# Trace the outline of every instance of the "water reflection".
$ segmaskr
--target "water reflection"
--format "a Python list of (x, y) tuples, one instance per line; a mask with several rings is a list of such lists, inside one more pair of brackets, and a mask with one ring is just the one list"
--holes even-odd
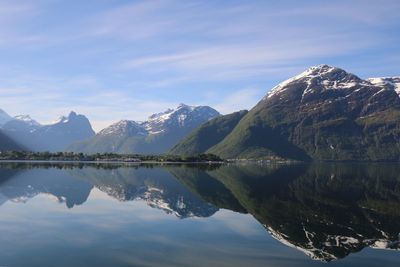
[(400, 183), (399, 170), (397, 166), (383, 165), (320, 165), (307, 166), (298, 165), (275, 168), (224, 166), (217, 170), (207, 173), (229, 189), (242, 206), (260, 222), (274, 238), (287, 245), (297, 248), (314, 259), (328, 261), (344, 257), (353, 252), (357, 252), (367, 246), (375, 248), (388, 249), (399, 249), (400, 215)]
[(194, 166), (182, 165), (121, 167), (110, 165), (74, 165), (2, 164), (0, 170), (0, 205), (4, 205), (7, 201), (27, 203), (31, 199), (41, 194), (50, 195), (70, 209), (85, 203), (95, 188), (120, 202), (141, 201), (150, 207), (160, 209), (179, 218), (209, 218), (223, 208), (241, 214), (251, 214), (272, 236), (283, 244), (301, 251), (313, 259), (328, 262), (345, 257), (366, 247), (394, 250), (400, 249), (399, 235), (400, 229), (400, 166), (388, 164), (328, 164), (277, 166), (258, 166), (254, 165), (238, 166)]

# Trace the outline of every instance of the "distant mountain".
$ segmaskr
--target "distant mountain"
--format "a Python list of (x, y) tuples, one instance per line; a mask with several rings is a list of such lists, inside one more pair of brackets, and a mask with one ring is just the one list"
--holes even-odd
[(151, 115), (147, 121), (139, 123), (134, 121), (121, 121), (110, 126), (86, 141), (76, 143), (68, 147), (69, 151), (92, 153), (102, 153), (106, 152), (123, 153), (158, 154), (167, 152), (176, 144), (196, 128), (202, 124), (220, 115), (216, 110), (206, 106), (190, 106), (182, 104), (175, 109), (169, 109), (164, 112)]
[(28, 115), (19, 115), (12, 118), (15, 120), (24, 122), (28, 125), (34, 127), (39, 127), (41, 126), (40, 123), (39, 123), (33, 119)]
[(399, 77), (387, 78), (379, 78), (364, 80), (341, 69), (326, 65), (320, 65), (309, 69), (297, 76), (285, 81), (274, 88), (243, 118), (229, 135), (221, 142), (207, 151), (225, 158), (256, 158), (271, 157), (288, 158), (302, 160), (400, 160), (400, 118)]
[(94, 132), (88, 120), (85, 116), (76, 114), (75, 112), (71, 112), (67, 117), (63, 116), (57, 121), (51, 124), (46, 125), (42, 125), (32, 119), (27, 115), (17, 116), (3, 125), (2, 129), (4, 133), (28, 149), (35, 151), (63, 151), (69, 145), (74, 142), (84, 140), (94, 136)]
[(25, 150), (22, 146), (9, 137), (0, 130), (0, 151), (16, 151)]
[(133, 121), (123, 120), (112, 125), (104, 129), (91, 138), (85, 141), (74, 143), (67, 148), (68, 151), (82, 152), (89, 153), (103, 153), (107, 152), (120, 153), (130, 153), (133, 151), (137, 151), (141, 149), (141, 145), (145, 143), (145, 140), (148, 135), (148, 133), (143, 126)]
[(210, 148), (222, 141), (235, 127), (239, 122), (248, 112), (247, 110), (243, 110), (238, 112), (218, 117), (205, 123), (195, 130), (187, 137), (180, 142), (171, 149), (169, 153), (176, 155), (194, 155), (204, 153)]
[(0, 127), (9, 121), (12, 120), (12, 117), (7, 113), (1, 109), (0, 110)]

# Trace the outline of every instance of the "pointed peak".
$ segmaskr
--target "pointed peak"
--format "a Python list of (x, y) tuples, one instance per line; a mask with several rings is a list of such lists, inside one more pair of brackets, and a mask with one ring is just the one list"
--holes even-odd
[(183, 103), (180, 103), (177, 107), (177, 109), (190, 107), (190, 106)]
[(344, 70), (330, 65), (325, 64), (321, 64), (319, 65), (310, 67), (305, 71), (295, 77), (303, 77), (313, 75), (321, 75), (333, 72), (334, 71), (345, 72)]
[(176, 109), (175, 111), (177, 111), (183, 109), (189, 110), (192, 111), (200, 106), (193, 106), (187, 105), (183, 103), (180, 103)]
[(307, 88), (312, 87), (316, 85), (321, 85), (328, 89), (335, 89), (348, 88), (352, 86), (357, 83), (361, 83), (364, 81), (353, 74), (349, 73), (342, 69), (332, 66), (325, 64), (322, 64), (308, 68), (306, 71), (284, 81), (273, 88), (270, 91), (264, 99), (268, 98), (287, 90), (289, 85), (299, 83), (305, 83)]
[(321, 64), (314, 66), (310, 67), (310, 69), (339, 69), (339, 68), (326, 64)]
[(68, 118), (70, 118), (78, 116), (76, 112), (72, 111), (71, 110), (68, 116)]

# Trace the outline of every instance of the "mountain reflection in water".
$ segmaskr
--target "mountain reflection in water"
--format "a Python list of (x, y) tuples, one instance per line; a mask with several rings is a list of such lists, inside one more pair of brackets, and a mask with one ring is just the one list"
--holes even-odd
[(2, 164), (0, 170), (0, 206), (10, 201), (24, 203), (41, 194), (51, 195), (71, 209), (80, 205), (84, 205), (94, 188), (121, 202), (137, 200), (143, 201), (150, 207), (160, 209), (181, 219), (199, 217), (206, 218), (214, 215), (221, 209), (230, 210), (237, 213), (250, 214), (263, 226), (270, 235), (285, 245), (298, 249), (313, 259), (328, 262), (345, 257), (366, 247), (393, 250), (400, 250), (399, 234), (400, 230), (400, 167), (393, 164), (351, 164), (273, 165), (269, 166), (247, 165), (198, 166), (182, 165), (147, 165), (132, 167), (122, 167), (107, 165), (11, 164)]

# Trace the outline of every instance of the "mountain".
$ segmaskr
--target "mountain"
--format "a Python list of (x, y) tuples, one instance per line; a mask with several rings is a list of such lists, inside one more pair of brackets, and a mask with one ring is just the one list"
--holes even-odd
[(76, 114), (75, 112), (71, 112), (67, 117), (63, 116), (57, 121), (51, 124), (46, 125), (42, 125), (32, 119), (27, 115), (18, 116), (3, 125), (2, 129), (7, 135), (23, 145), (25, 147), (30, 150), (37, 151), (63, 151), (70, 144), (74, 142), (87, 139), (91, 137), (95, 134), (88, 120), (85, 116)]
[(0, 110), (0, 127), (9, 121), (12, 120), (12, 117), (7, 113), (1, 109)]
[(194, 155), (204, 153), (210, 148), (217, 144), (221, 141), (230, 133), (243, 117), (248, 113), (247, 109), (242, 111), (236, 112), (231, 114), (220, 116), (209, 121), (205, 123), (195, 130), (187, 137), (180, 142), (171, 149), (169, 153), (177, 155)]
[(326, 65), (320, 65), (312, 68), (276, 86), (242, 119), (230, 134), (221, 142), (207, 151), (225, 158), (253, 158), (274, 157), (301, 160), (400, 160), (400, 100), (398, 92), (400, 78), (379, 78), (364, 80), (339, 68)]
[(22, 146), (9, 137), (0, 130), (0, 152), (3, 151), (16, 151), (25, 150)]
[(109, 152), (126, 154), (129, 153), (152, 154), (158, 154), (167, 152), (177, 143), (191, 132), (202, 124), (220, 115), (216, 110), (206, 106), (191, 106), (180, 104), (177, 108), (168, 110), (164, 112), (151, 115), (147, 121), (141, 123), (133, 121), (121, 121), (110, 126), (97, 134), (88, 140), (82, 142), (78, 142), (68, 147), (69, 151), (89, 153), (100, 153)]
[(148, 133), (143, 126), (134, 121), (123, 120), (112, 125), (104, 129), (91, 138), (85, 141), (75, 143), (69, 146), (66, 150), (78, 152), (93, 153), (104, 153), (108, 152), (119, 153), (125, 153), (127, 154), (138, 149), (145, 140), (148, 135)]

